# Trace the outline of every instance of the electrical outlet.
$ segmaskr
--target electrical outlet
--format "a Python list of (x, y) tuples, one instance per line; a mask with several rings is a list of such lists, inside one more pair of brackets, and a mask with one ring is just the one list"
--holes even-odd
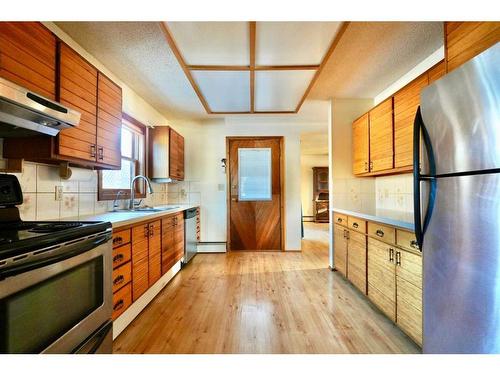
[(55, 201), (62, 201), (63, 195), (63, 186), (55, 186)]

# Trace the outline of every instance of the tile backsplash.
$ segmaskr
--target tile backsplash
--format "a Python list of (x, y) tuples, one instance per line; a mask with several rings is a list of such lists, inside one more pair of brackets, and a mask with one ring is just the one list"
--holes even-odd
[(333, 182), (333, 206), (349, 210), (358, 211), (370, 212), (375, 210), (375, 199), (374, 201), (375, 185), (374, 180), (370, 178), (336, 178)]
[(376, 201), (376, 208), (396, 211), (413, 212), (413, 174), (401, 174), (390, 176), (378, 177), (375, 179)]

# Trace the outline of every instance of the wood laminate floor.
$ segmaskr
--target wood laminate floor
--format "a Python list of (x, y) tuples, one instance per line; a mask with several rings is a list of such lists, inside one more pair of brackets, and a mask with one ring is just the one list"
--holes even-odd
[(185, 267), (114, 342), (114, 353), (417, 353), (421, 351), (398, 328), (375, 308), (349, 283), (328, 268), (328, 224), (306, 223), (302, 252), (233, 252), (226, 254), (198, 254), (189, 265)]

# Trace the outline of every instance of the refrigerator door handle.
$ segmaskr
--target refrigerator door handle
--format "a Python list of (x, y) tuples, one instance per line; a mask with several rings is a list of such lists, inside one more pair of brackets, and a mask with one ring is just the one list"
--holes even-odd
[[(413, 171), (414, 193), (414, 211), (415, 233), (419, 248), (422, 252), (424, 235), (429, 224), (434, 206), (436, 193), (437, 183), (435, 176), (436, 169), (434, 153), (428, 132), (422, 119), (420, 107), (417, 110), (414, 122), (413, 157)], [(423, 225), (422, 226), (421, 204), (420, 197), (421, 199), (420, 181), (430, 181), (430, 189), (426, 213), (425, 212)], [(429, 171), (429, 175), (422, 175), (420, 172), (420, 135), (421, 133), (428, 159)]]

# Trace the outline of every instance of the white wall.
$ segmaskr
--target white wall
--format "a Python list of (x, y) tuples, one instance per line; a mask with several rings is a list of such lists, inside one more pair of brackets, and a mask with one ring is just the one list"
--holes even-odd
[[(193, 123), (177, 123), (177, 128), (186, 138), (186, 178), (191, 185), (196, 184), (199, 188), (201, 195), (201, 233), (203, 242), (226, 242), (227, 223), (226, 184), (226, 176), (221, 165), (221, 159), (226, 158), (226, 136), (283, 136), (285, 148), (285, 225), (286, 229), (285, 250), (299, 250), (301, 246), (301, 206), (300, 133), (306, 128), (310, 131), (320, 131), (325, 129), (326, 123), (315, 123), (301, 124), (288, 117), (270, 119), (265, 117), (257, 116), (232, 118), (208, 121), (201, 124)], [(168, 196), (172, 189), (176, 189), (174, 185), (168, 185)]]
[(313, 216), (313, 167), (328, 167), (329, 161), (328, 155), (307, 155), (301, 154), (301, 196), (302, 208), (303, 216)]

